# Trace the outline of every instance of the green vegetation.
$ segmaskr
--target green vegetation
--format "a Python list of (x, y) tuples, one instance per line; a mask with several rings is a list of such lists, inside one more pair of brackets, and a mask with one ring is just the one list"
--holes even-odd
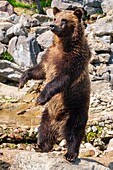
[(97, 130), (96, 132), (91, 131), (86, 134), (85, 141), (88, 142), (93, 142), (96, 138), (100, 138), (100, 137), (102, 133), (102, 127), (98, 126), (96, 126)]
[(8, 0), (9, 3), (14, 7), (24, 8), (28, 9), (32, 9), (36, 10), (37, 9), (36, 4), (37, 3), (28, 4), (27, 2), (26, 4), (21, 2), (19, 2), (15, 0)]
[(7, 52), (4, 52), (4, 54), (3, 52), (0, 58), (0, 59), (7, 60), (12, 62), (13, 61), (13, 57), (11, 56), (12, 55)]
[(51, 4), (52, 0), (40, 0), (40, 3), (42, 7), (43, 8), (51, 6)]
[(26, 8), (30, 9), (31, 8), (31, 4), (27, 4), (20, 2), (15, 1), (17, 0), (8, 0), (8, 1), (11, 5), (15, 7)]
[(103, 14), (103, 12), (104, 11), (100, 10), (95, 13), (99, 14)]
[(93, 142), (97, 135), (95, 132), (89, 132), (86, 136), (86, 141), (89, 142)]
[[(36, 3), (35, 2), (31, 4), (19, 2), (16, 0), (8, 0), (8, 1), (12, 6), (17, 7), (30, 9), (31, 8), (36, 9), (37, 7), (36, 8)], [(41, 7), (43, 8), (51, 6), (51, 1), (53, 0), (40, 0)]]

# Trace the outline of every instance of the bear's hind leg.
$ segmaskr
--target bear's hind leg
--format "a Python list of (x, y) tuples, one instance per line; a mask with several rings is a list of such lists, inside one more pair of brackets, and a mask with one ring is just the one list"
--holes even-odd
[(69, 161), (71, 161), (69, 162), (76, 161), (74, 160), (78, 157), (80, 145), (85, 134), (85, 128), (87, 120), (86, 121), (82, 119), (80, 120), (78, 117), (75, 121), (74, 118), (70, 117), (67, 122), (66, 124), (65, 133), (64, 131), (65, 135), (65, 136), (67, 143), (67, 153), (65, 154), (65, 158)]
[(41, 120), (41, 122), (39, 128), (39, 133), (37, 141), (38, 146), (39, 150), (40, 148), (42, 152), (48, 152), (52, 150), (53, 146), (53, 145), (55, 142), (55, 137), (53, 133), (52, 132), (51, 121), (50, 116), (47, 109), (43, 112), (43, 114)]

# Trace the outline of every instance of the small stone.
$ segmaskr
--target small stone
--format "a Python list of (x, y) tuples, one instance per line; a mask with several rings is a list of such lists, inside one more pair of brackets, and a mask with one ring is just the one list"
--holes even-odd
[(34, 133), (34, 128), (32, 126), (29, 133), (30, 138)]
[(99, 126), (104, 127), (105, 125), (105, 123), (103, 122), (99, 122)]
[(17, 149), (20, 150), (25, 150), (25, 145), (21, 144), (17, 144)]
[(27, 147), (26, 145), (26, 150), (31, 151), (31, 146), (29, 144)]
[(36, 126), (34, 129), (34, 132), (38, 133), (36, 132), (38, 132), (38, 128)]
[(59, 146), (62, 147), (66, 145), (66, 140), (64, 139), (60, 142)]
[(23, 140), (23, 137), (19, 134), (15, 134), (15, 138), (18, 142), (19, 141)]
[(95, 155), (95, 151), (91, 149), (85, 148), (83, 149), (81, 149), (80, 152), (80, 157), (91, 157)]
[(7, 134), (3, 134), (0, 138), (0, 139), (4, 139), (7, 138)]
[(95, 132), (98, 130), (96, 126), (92, 126), (92, 131)]
[(17, 133), (18, 135), (19, 131), (18, 129), (14, 129), (14, 133)]
[(9, 145), (6, 143), (1, 144), (3, 145), (3, 148), (5, 148)]
[(13, 134), (8, 134), (8, 137), (12, 139), (14, 139), (15, 135)]
[(91, 130), (92, 130), (90, 126), (87, 128), (87, 133), (91, 132)]

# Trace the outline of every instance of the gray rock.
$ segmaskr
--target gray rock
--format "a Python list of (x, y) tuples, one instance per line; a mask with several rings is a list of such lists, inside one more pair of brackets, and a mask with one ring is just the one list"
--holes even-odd
[(84, 2), (85, 7), (86, 6), (98, 8), (102, 6), (101, 5), (102, 0), (83, 0)]
[(45, 51), (39, 52), (39, 53), (37, 57), (37, 64), (39, 64), (46, 53), (47, 51), (47, 49), (43, 50)]
[(107, 147), (107, 151), (113, 150), (113, 138), (111, 139), (110, 140)]
[(45, 170), (78, 170), (109, 170), (109, 168), (105, 167), (100, 163), (95, 161), (92, 159), (87, 158), (81, 159), (77, 159), (74, 163), (70, 163), (63, 158), (64, 157), (58, 154), (52, 153), (46, 154), (48, 153), (40, 153), (25, 151), (23, 151), (17, 155), (11, 168), (11, 170)]
[(50, 31), (46, 31), (46, 32), (42, 34), (37, 37), (37, 40), (43, 50), (44, 49), (50, 47), (51, 44), (52, 46), (53, 38), (53, 33)]
[(5, 19), (5, 21), (8, 16), (9, 18), (9, 13), (7, 12), (0, 11), (0, 20)]
[(101, 18), (98, 20), (97, 21), (94, 28), (94, 31), (97, 36), (110, 35), (112, 36), (113, 34), (113, 15), (111, 16), (107, 16), (103, 18)]
[(95, 132), (98, 130), (96, 126), (92, 126), (92, 131)]
[(3, 41), (5, 37), (4, 38), (4, 34), (2, 30), (0, 30), (0, 42), (2, 42)]
[[(113, 64), (113, 51), (111, 51), (110, 55), (110, 59), (109, 64)], [(112, 49), (111, 48), (111, 50), (112, 50)]]
[(6, 31), (11, 27), (13, 26), (13, 23), (9, 22), (5, 21), (7, 22), (0, 22), (0, 29), (4, 31)]
[(14, 13), (14, 9), (12, 5), (7, 1), (0, 1), (0, 11), (8, 12), (10, 15)]
[(15, 24), (19, 22), (19, 18), (21, 17), (15, 14), (13, 14), (8, 17), (6, 19)]
[[(90, 27), (90, 25), (88, 29), (91, 31), (90, 32), (88, 35), (88, 44), (90, 45), (91, 49), (92, 49), (96, 52), (100, 52), (98, 53), (103, 52), (110, 52), (111, 50), (110, 42), (109, 44), (106, 39), (104, 41), (104, 38), (108, 37), (106, 36), (99, 37), (94, 34), (96, 33), (92, 31), (89, 29), (94, 29), (96, 26), (96, 25), (95, 23), (95, 27), (92, 28), (92, 25), (91, 28)], [(88, 31), (87, 29), (86, 31)]]
[(111, 162), (108, 166), (110, 169), (111, 170), (113, 170), (113, 162)]
[(0, 31), (0, 42), (5, 43), (7, 44), (9, 40), (7, 36), (5, 31), (1, 30)]
[(51, 8), (47, 8), (46, 13), (48, 17), (53, 18), (54, 17), (53, 13), (53, 9)]
[(111, 0), (103, 0), (102, 4), (101, 2), (102, 9), (104, 13), (107, 13), (111, 10), (113, 10), (113, 1)]
[(106, 53), (97, 55), (99, 59), (100, 64), (101, 63), (109, 63), (110, 58), (110, 54), (109, 54)]
[(19, 66), (16, 64), (9, 61), (4, 60), (0, 60), (0, 77), (2, 77), (6, 79), (14, 80), (15, 81), (19, 81), (19, 80), (21, 76), (22, 72)]
[(113, 53), (113, 43), (111, 43), (111, 50)]
[(38, 26), (36, 27), (32, 27), (31, 26), (30, 31), (37, 34), (38, 35), (42, 34), (43, 33), (48, 30), (48, 27), (46, 26)]
[(111, 42), (111, 36), (106, 36), (108, 35), (104, 36), (98, 36), (100, 37), (96, 36), (95, 35), (95, 40), (99, 42), (106, 43), (110, 44)]
[(75, 6), (81, 7), (83, 4), (83, 2), (81, 1), (76, 1), (76, 2), (73, 0), (69, 1), (69, 0), (66, 1), (62, 0), (52, 0), (51, 7), (53, 8), (54, 7), (58, 7), (60, 9), (65, 9), (69, 7), (70, 6), (74, 7)]
[(21, 24), (19, 23), (13, 26), (7, 30), (6, 35), (11, 38), (12, 37), (15, 35), (18, 36), (26, 36), (27, 35), (27, 31), (26, 28)]
[(0, 42), (0, 57), (2, 53), (6, 52), (6, 46)]
[(34, 14), (32, 17), (34, 20), (34, 18), (38, 20), (40, 24), (44, 23), (45, 22), (49, 22), (53, 19), (52, 18), (47, 16), (47, 15), (38, 14)]
[(38, 53), (40, 52), (40, 49), (37, 42), (34, 34), (29, 34), (28, 37), (22, 36), (16, 37), (16, 36), (11, 39), (9, 43), (8, 50), (8, 51), (13, 57), (15, 62), (19, 65), (23, 67), (31, 67), (37, 63), (36, 61)]
[(28, 28), (31, 27), (35, 26), (39, 26), (40, 25), (39, 21), (35, 18), (31, 17), (30, 15), (22, 14), (20, 17), (19, 22), (22, 26), (23, 25)]
[(89, 15), (91, 15), (97, 13), (101, 11), (101, 8), (97, 8), (88, 6), (85, 6), (84, 10), (85, 9)]

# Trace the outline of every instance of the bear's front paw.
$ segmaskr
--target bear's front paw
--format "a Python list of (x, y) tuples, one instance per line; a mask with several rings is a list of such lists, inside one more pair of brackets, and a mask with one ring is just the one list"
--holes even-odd
[(48, 101), (48, 98), (46, 97), (46, 93), (45, 95), (42, 91), (41, 93), (38, 97), (36, 101), (36, 104), (43, 105)]
[(29, 72), (27, 71), (24, 73), (23, 74), (20, 79), (19, 84), (19, 88), (23, 88), (25, 84), (26, 84), (29, 79), (30, 81), (30, 77), (31, 77)]

